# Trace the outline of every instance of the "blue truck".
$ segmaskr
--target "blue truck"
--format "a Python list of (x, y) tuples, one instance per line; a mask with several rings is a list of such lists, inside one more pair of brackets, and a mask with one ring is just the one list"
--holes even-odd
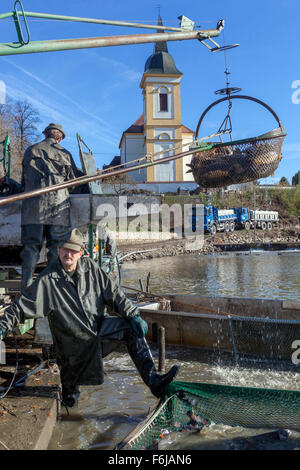
[(277, 211), (270, 211), (252, 210), (244, 207), (240, 207), (227, 209), (219, 209), (214, 206), (204, 206), (204, 212), (202, 216), (198, 216), (195, 206), (192, 210), (192, 230), (195, 231), (197, 224), (204, 223), (204, 232), (208, 232), (214, 235), (218, 232), (232, 232), (237, 229), (244, 229), (248, 230), (256, 228), (264, 230), (271, 230), (275, 224), (276, 225), (279, 220), (279, 215)]

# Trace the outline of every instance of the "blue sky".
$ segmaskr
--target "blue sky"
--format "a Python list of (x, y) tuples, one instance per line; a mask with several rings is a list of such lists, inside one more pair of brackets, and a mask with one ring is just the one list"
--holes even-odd
[[(300, 107), (299, 30), (300, 0), (254, 0), (247, 2), (232, 0), (217, 0), (210, 2), (168, 0), (154, 1), (118, 0), (105, 3), (99, 0), (68, 0), (60, 1), (23, 0), (23, 6), (26, 11), (134, 22), (156, 24), (159, 4), (164, 25), (179, 26), (178, 16), (183, 15), (187, 16), (203, 29), (214, 29), (219, 19), (225, 19), (225, 28), (217, 40), (221, 44), (240, 43), (239, 47), (226, 52), (212, 53), (196, 40), (169, 42), (168, 46), (178, 68), (183, 74), (181, 88), (182, 110), (182, 123), (194, 130), (204, 109), (218, 98), (213, 91), (225, 87), (225, 65), (230, 70), (230, 85), (242, 88), (242, 93), (259, 99), (270, 105), (278, 115), (287, 131), (282, 160), (274, 176), (268, 181), (275, 181), (284, 176), (290, 179), (300, 168)], [(153, 51), (153, 44), (136, 45), (0, 57), (0, 79), (5, 83), (7, 95), (15, 99), (28, 99), (39, 111), (42, 119), (41, 130), (50, 122), (60, 122), (68, 135), (62, 144), (73, 153), (75, 161), (79, 164), (76, 136), (77, 131), (92, 150), (99, 168), (108, 163), (120, 152), (118, 148), (121, 135), (142, 113), (142, 95), (139, 87), (146, 61)], [(101, 25), (85, 24), (34, 19), (28, 19), (32, 42), (38, 40), (91, 37), (146, 33), (148, 30)], [(276, 120), (263, 108), (248, 101), (234, 100), (232, 112), (233, 138), (254, 137), (277, 126)], [(200, 137), (210, 134), (218, 128), (226, 114), (226, 108), (220, 105), (207, 115), (200, 130)], [(0, 43), (15, 42), (17, 38), (12, 19), (0, 20)], [(0, 13), (11, 11), (14, 6), (14, 0), (1, 0)]]

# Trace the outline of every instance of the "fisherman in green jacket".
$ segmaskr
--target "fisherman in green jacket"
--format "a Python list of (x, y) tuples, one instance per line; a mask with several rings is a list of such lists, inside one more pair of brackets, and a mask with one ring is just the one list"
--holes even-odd
[[(22, 292), (31, 284), (36, 264), (38, 260), (43, 241), (46, 240), (48, 251), (47, 256), (49, 264), (57, 258), (57, 247), (59, 242), (69, 236), (71, 229), (69, 192), (66, 188), (29, 198), (23, 200), (21, 214), (21, 240), (23, 249), (20, 255), (22, 260)], [(43, 131), (45, 139), (27, 148), (24, 154), (22, 165), (22, 191), (27, 192), (47, 187), (70, 180), (83, 175), (82, 171), (77, 168), (71, 154), (59, 144), (65, 137), (65, 132), (60, 124), (50, 123)]]
[[(140, 317), (138, 308), (132, 304), (114, 281), (94, 262), (83, 254), (83, 238), (79, 229), (74, 229), (68, 241), (62, 242), (58, 248), (58, 260), (44, 269), (30, 287), (15, 301), (7, 308), (0, 320), (0, 336), (4, 337), (26, 319), (48, 317), (61, 378), (63, 403), (69, 407), (74, 406), (79, 396), (79, 385), (97, 385), (103, 383), (104, 375), (102, 359), (112, 352), (121, 343), (126, 344), (128, 352), (144, 382), (156, 397), (162, 396), (165, 388), (177, 374), (179, 368), (176, 364), (164, 375), (157, 374), (151, 351), (145, 338), (148, 328), (147, 323)], [(110, 306), (117, 316), (104, 315), (105, 306)]]

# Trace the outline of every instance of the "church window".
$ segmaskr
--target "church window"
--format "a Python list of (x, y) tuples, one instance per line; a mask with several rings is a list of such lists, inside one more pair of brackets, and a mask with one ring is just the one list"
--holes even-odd
[(168, 111), (168, 94), (164, 92), (159, 94), (160, 111)]
[(170, 140), (170, 136), (166, 133), (160, 133), (162, 134), (158, 135), (157, 139), (160, 140)]

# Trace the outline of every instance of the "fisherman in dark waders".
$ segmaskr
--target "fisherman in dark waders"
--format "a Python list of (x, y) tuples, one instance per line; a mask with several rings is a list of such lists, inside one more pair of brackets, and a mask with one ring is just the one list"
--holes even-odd
[[(49, 192), (44, 194), (22, 200), (21, 223), (21, 240), (23, 249), (20, 255), (22, 260), (22, 293), (32, 282), (34, 272), (44, 240), (48, 249), (47, 258), (49, 264), (57, 258), (57, 247), (59, 242), (69, 236), (71, 231), (69, 190), (65, 188), (58, 191)], [(83, 175), (81, 171), (77, 168), (71, 155), (65, 148), (60, 145), (61, 140), (65, 138), (65, 132), (60, 124), (51, 123), (42, 131), (46, 139), (27, 148), (24, 154), (22, 165), (22, 191), (27, 192), (50, 186), (70, 180)]]
[[(164, 375), (157, 375), (153, 358), (145, 337), (148, 329), (147, 324), (140, 316), (138, 308), (133, 305), (114, 281), (93, 261), (89, 257), (83, 256), (83, 238), (79, 229), (74, 229), (69, 239), (59, 244), (57, 261), (42, 271), (30, 287), (6, 309), (4, 316), (0, 317), (0, 334), (5, 338), (10, 331), (26, 319), (48, 317), (61, 377), (63, 403), (68, 407), (73, 407), (79, 396), (79, 385), (96, 385), (104, 383), (103, 359), (121, 343), (126, 344), (128, 352), (145, 384), (149, 387), (153, 395), (160, 397), (164, 394), (164, 390), (177, 374), (179, 367), (175, 365)], [(109, 306), (116, 313), (117, 317), (104, 314), (105, 306)]]

